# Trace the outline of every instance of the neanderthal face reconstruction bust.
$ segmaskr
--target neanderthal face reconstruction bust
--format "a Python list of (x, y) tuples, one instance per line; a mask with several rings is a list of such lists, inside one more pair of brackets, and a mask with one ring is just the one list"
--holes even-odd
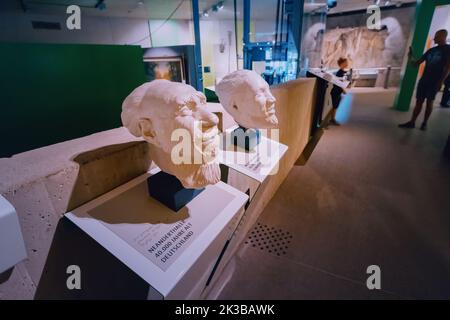
[(133, 90), (123, 102), (121, 116), (123, 125), (136, 137), (143, 137), (150, 145), (150, 155), (153, 161), (164, 171), (177, 177), (185, 188), (201, 188), (209, 184), (214, 184), (220, 181), (220, 168), (216, 159), (219, 143), (217, 123), (218, 125), (218, 117), (206, 109), (206, 97), (189, 85), (163, 80), (155, 80), (140, 86)]
[(247, 128), (264, 129), (273, 128), (278, 125), (278, 120), (275, 114), (275, 104), (276, 100), (270, 91), (268, 83), (259, 75), (256, 72), (248, 70), (238, 70), (224, 77), (216, 86), (216, 93), (221, 103), (227, 112), (231, 114), (236, 122), (241, 126)]

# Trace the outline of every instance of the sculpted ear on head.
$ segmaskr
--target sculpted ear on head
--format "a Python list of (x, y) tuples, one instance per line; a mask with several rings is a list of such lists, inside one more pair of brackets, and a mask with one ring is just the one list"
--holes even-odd
[(156, 132), (154, 129), (151, 119), (147, 118), (140, 118), (138, 122), (138, 126), (140, 133), (141, 136), (148, 142), (155, 145), (159, 146), (159, 143), (157, 139)]
[(137, 137), (143, 137), (148, 142), (155, 145), (160, 146), (160, 144), (157, 138), (155, 128), (151, 120), (148, 116), (148, 114), (144, 114), (141, 104), (145, 96), (150, 85), (150, 83), (145, 83), (135, 89), (127, 96), (122, 105), (122, 110), (121, 117), (123, 125), (128, 129), (131, 134)]

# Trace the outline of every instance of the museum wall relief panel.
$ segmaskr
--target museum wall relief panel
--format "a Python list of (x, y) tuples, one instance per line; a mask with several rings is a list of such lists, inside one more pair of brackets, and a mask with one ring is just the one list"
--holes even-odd
[(337, 59), (340, 57), (347, 57), (350, 61), (351, 68), (372, 68), (385, 67), (389, 65), (393, 67), (400, 67), (402, 63), (405, 52), (414, 15), (415, 7), (402, 8), (385, 10), (381, 12), (381, 30), (371, 30), (367, 28), (366, 23), (368, 15), (364, 13), (341, 15), (343, 16), (332, 16), (327, 19), (327, 29), (324, 35), (322, 51), (322, 58), (324, 65), (329, 68), (337, 68)]
[(382, 28), (378, 30), (371, 30), (367, 28), (366, 23), (368, 15), (364, 13), (350, 13), (339, 15), (332, 15), (327, 17), (326, 24), (320, 21), (312, 21), (310, 26), (305, 32), (303, 40), (303, 49), (309, 60), (309, 67), (320, 67), (321, 59), (325, 68), (337, 68), (337, 59), (344, 56), (349, 59), (351, 68), (376, 68), (385, 67), (389, 65), (393, 67), (401, 67), (407, 47), (407, 43), (414, 18), (415, 7), (401, 8), (389, 9), (381, 11), (381, 22)]

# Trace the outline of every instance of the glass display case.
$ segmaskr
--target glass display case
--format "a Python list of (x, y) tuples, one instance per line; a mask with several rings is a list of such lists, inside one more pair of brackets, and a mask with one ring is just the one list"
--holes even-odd
[(269, 84), (276, 84), (288, 81), (297, 78), (298, 70), (299, 46), (299, 34), (302, 8), (301, 7), (302, 1), (282, 0), (268, 0), (258, 1), (244, 0), (244, 16), (247, 15), (248, 19), (244, 19), (244, 68), (251, 69), (262, 75)]
[(303, 12), (303, 1), (285, 0), (226, 0), (224, 1), (211, 1), (199, 2), (200, 18), (200, 34), (202, 55), (204, 87), (212, 89), (225, 75), (239, 69), (250, 69), (255, 71), (259, 74), (271, 85), (289, 81), (298, 77), (300, 40), (301, 35)]
[(299, 71), (301, 76), (304, 76), (309, 68), (320, 68), (323, 64), (321, 60), (324, 35), (326, 26), (327, 10), (327, 4), (325, 0), (318, 1), (312, 0), (305, 0), (303, 12), (301, 40), (302, 38), (299, 62), (300, 66)]

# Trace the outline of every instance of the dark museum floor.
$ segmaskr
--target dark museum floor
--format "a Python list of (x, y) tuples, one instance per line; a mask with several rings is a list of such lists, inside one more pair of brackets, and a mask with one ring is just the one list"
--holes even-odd
[[(375, 93), (357, 94), (350, 121), (345, 125), (327, 130), (306, 165), (294, 168), (258, 220), (260, 228), (268, 227), (289, 232), (294, 236), (281, 256), (246, 243), (239, 251), (235, 272), (218, 299), (347, 299), (450, 298), (450, 169), (441, 156), (450, 128), (450, 110), (436, 107), (426, 132), (418, 130), (404, 130), (397, 128), (397, 124), (407, 120), (411, 113), (403, 113), (375, 103), (380, 97)], [(381, 267), (381, 290), (368, 290), (366, 286), (366, 267), (376, 264)]]

